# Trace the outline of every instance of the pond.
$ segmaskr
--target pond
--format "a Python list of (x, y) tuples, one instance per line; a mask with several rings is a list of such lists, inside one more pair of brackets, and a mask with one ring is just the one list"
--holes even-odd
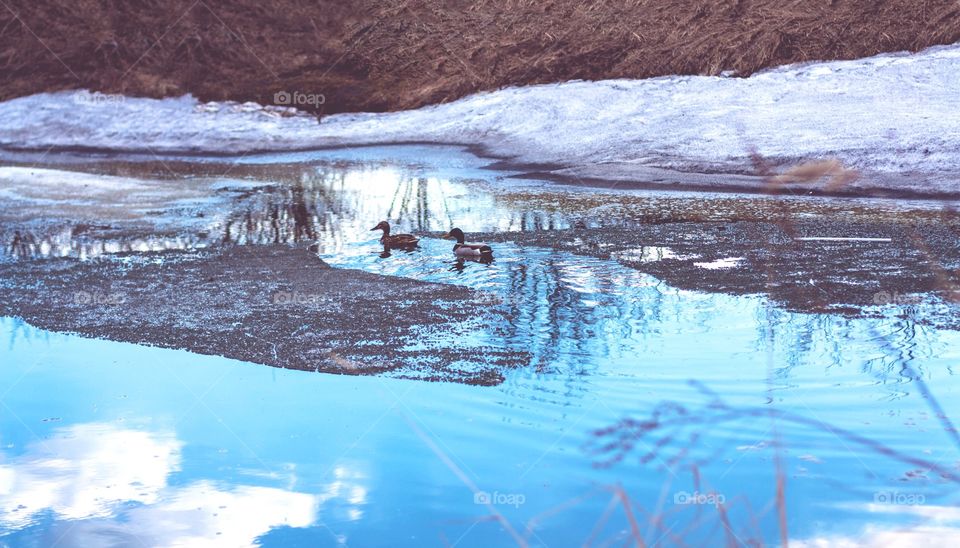
[[(801, 313), (784, 308), (767, 296), (681, 289), (613, 259), (587, 256), (517, 240), (496, 242), (494, 262), (457, 261), (439, 233), (457, 225), (469, 233), (540, 233), (577, 227), (629, 227), (635, 220), (603, 203), (622, 193), (549, 185), (482, 168), (483, 162), (452, 149), (409, 146), (246, 156), (240, 159), (67, 156), (45, 160), (44, 169), (105, 182), (120, 178), (148, 186), (151, 198), (141, 209), (82, 218), (92, 200), (72, 197), (5, 223), (5, 262), (64, 256), (85, 260), (112, 253), (231, 245), (316, 244), (317, 254), (333, 267), (456, 285), (492, 293), (509, 312), (499, 324), (445, 341), (435, 332), (417, 343), (508, 348), (529, 354), (529, 364), (503, 371), (503, 382), (489, 387), (378, 376), (345, 376), (279, 369), (220, 357), (43, 331), (13, 317), (0, 320), (0, 436), (0, 538), (10, 545), (339, 545), (456, 546), (608, 544), (776, 544), (782, 541), (880, 543), (911, 540), (918, 531), (956, 540), (960, 445), (948, 421), (960, 415), (955, 365), (960, 357), (959, 332), (926, 321), (929, 311), (943, 305), (929, 294), (871, 308), (868, 314)], [(384, 218), (422, 236), (418, 250), (385, 252), (370, 228)], [(600, 201), (593, 209), (544, 208), (544, 200), (517, 200), (517, 188), (538, 195), (557, 193)], [(656, 262), (676, 257), (674, 249), (640, 242), (631, 258)], [(703, 270), (743, 269), (737, 256), (701, 262)], [(722, 205), (731, 197), (677, 194), (668, 199)], [(770, 197), (736, 197), (754, 204)]]

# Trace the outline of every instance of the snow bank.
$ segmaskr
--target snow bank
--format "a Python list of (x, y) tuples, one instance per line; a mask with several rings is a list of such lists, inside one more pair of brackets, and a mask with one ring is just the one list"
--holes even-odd
[[(237, 153), (344, 145), (421, 141), (480, 145), (489, 153), (524, 163), (558, 164), (560, 175), (639, 180), (667, 180), (678, 171), (727, 174), (752, 172), (749, 153), (753, 150), (781, 165), (811, 158), (834, 157), (869, 174), (876, 185), (903, 185), (905, 179), (934, 190), (955, 191), (960, 169), (960, 44), (929, 49), (916, 54), (887, 54), (865, 59), (795, 65), (763, 72), (746, 79), (696, 76), (541, 85), (477, 94), (452, 103), (398, 113), (330, 116), (318, 124), (315, 119), (253, 104), (200, 104), (191, 97), (161, 100), (126, 98), (96, 101), (87, 92), (40, 94), (0, 103), (0, 145), (10, 148), (87, 147), (146, 150), (153, 152), (196, 151)], [(705, 175), (700, 181), (712, 182), (717, 176)]]

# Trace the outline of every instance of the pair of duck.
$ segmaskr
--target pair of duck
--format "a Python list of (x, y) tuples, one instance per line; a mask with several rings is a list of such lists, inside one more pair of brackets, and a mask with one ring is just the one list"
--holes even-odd
[[(465, 233), (460, 228), (453, 228), (442, 236), (443, 239), (451, 239), (456, 240), (453, 249), (454, 255), (461, 257), (493, 258), (493, 250), (489, 245), (481, 243), (465, 243)], [(382, 221), (370, 230), (372, 231), (383, 230), (383, 235), (380, 240), (383, 246), (403, 249), (415, 247), (419, 241), (417, 237), (410, 234), (390, 234), (391, 227), (387, 221)]]

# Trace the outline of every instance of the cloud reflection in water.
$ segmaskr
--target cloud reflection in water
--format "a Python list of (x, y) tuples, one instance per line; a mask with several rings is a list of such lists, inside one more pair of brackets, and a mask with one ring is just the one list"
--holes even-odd
[(252, 546), (258, 537), (279, 526), (306, 528), (316, 524), (322, 503), (338, 498), (348, 520), (360, 519), (368, 490), (359, 483), (364, 476), (341, 465), (333, 471), (333, 479), (317, 494), (253, 485), (236, 485), (225, 488), (210, 480), (193, 481), (185, 485), (171, 484), (171, 475), (181, 470), (183, 444), (172, 431), (141, 431), (125, 429), (106, 423), (84, 423), (57, 429), (50, 438), (30, 444), (22, 455), (3, 454), (0, 470), (0, 527), (9, 532), (27, 529), (49, 514), (57, 521), (49, 531), (61, 546), (120, 545), (187, 545)]

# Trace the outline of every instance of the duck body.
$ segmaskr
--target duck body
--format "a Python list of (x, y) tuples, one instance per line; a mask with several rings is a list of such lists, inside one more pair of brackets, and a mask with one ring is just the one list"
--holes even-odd
[(416, 246), (420, 239), (410, 234), (390, 234), (390, 224), (386, 221), (382, 221), (370, 230), (372, 231), (382, 230), (383, 234), (379, 241), (387, 248), (407, 248)]
[(465, 235), (459, 228), (455, 228), (443, 235), (443, 239), (454, 239), (458, 242), (453, 246), (453, 251), (456, 256), (466, 257), (492, 258), (493, 250), (491, 246), (483, 243), (465, 243)]
[(465, 257), (470, 257), (493, 256), (493, 249), (487, 244), (471, 244), (463, 243), (465, 244), (456, 243), (453, 249), (455, 255)]

